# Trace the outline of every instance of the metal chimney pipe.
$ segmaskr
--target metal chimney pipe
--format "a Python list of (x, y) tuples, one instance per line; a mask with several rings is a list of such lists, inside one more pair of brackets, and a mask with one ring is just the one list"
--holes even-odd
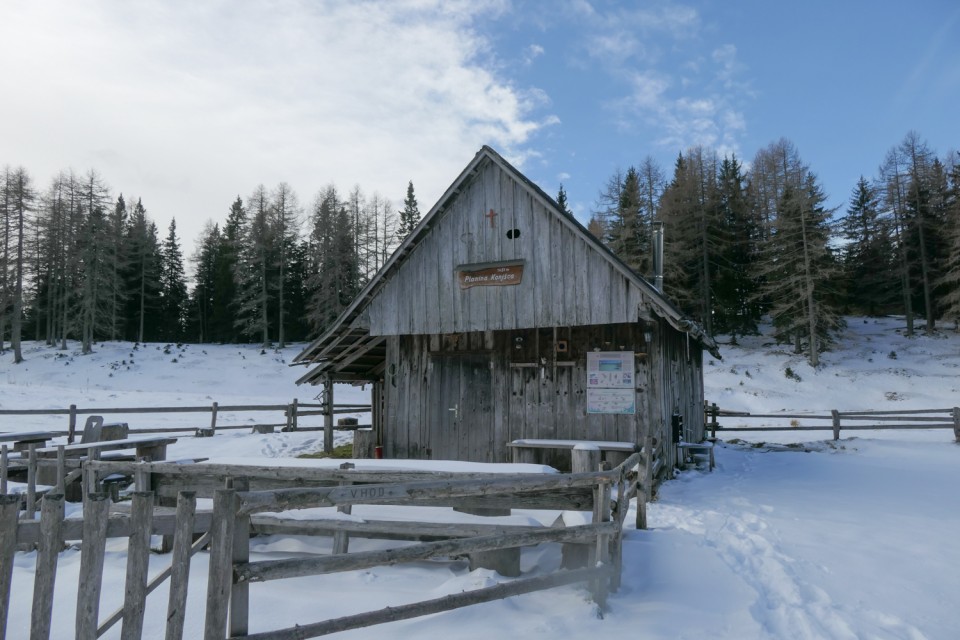
[(664, 245), (664, 224), (660, 220), (652, 223), (653, 228), (652, 233), (653, 273), (653, 285), (657, 291), (663, 292), (663, 267)]

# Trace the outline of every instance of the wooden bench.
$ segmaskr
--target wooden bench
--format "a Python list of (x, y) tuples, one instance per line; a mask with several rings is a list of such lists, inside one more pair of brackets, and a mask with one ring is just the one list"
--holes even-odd
[(714, 443), (707, 441), (699, 443), (682, 442), (677, 443), (678, 454), (683, 464), (689, 462), (696, 463), (698, 456), (708, 455), (708, 468), (711, 473), (715, 466), (714, 449)]
[(613, 467), (617, 466), (633, 453), (640, 451), (642, 447), (636, 443), (616, 441), (602, 441), (547, 439), (519, 439), (508, 443), (507, 446), (513, 450), (513, 463), (535, 463), (537, 450), (572, 450), (579, 445), (584, 445), (595, 447), (601, 451), (604, 459), (611, 463)]

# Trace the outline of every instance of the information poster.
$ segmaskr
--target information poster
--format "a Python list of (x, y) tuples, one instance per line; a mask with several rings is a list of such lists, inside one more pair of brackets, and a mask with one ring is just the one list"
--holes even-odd
[(632, 389), (605, 389), (589, 388), (587, 392), (587, 412), (591, 414), (635, 414), (636, 410), (635, 405), (636, 392)]
[(587, 413), (618, 414), (636, 414), (635, 356), (632, 351), (618, 352), (587, 352)]

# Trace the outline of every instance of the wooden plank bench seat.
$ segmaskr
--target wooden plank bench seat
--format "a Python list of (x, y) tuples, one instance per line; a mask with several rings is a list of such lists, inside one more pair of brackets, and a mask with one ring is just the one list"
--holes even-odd
[(610, 462), (615, 466), (627, 458), (631, 454), (641, 450), (641, 446), (635, 443), (618, 441), (566, 440), (562, 439), (520, 439), (507, 443), (508, 448), (513, 449), (513, 463), (535, 462), (537, 450), (572, 450), (578, 446), (584, 445), (599, 449)]
[[(161, 461), (166, 459), (166, 450), (167, 446), (176, 442), (177, 438), (162, 436), (139, 436), (124, 439), (72, 444), (63, 446), (66, 457), (83, 457), (88, 456), (94, 451), (100, 452), (109, 451), (121, 451), (133, 449), (137, 458), (143, 458), (153, 461)], [(59, 447), (46, 447), (36, 451), (39, 457), (56, 457)]]

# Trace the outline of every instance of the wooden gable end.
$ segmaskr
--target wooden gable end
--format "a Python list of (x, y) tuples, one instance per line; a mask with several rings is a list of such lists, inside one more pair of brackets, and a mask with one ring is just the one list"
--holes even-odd
[(555, 206), (528, 184), (516, 178), (505, 166), (486, 156), (430, 221), (430, 229), (372, 298), (366, 311), (371, 335), (415, 335), (560, 326), (574, 326), (637, 322), (639, 317), (649, 318), (642, 291), (581, 227), (556, 210)]

